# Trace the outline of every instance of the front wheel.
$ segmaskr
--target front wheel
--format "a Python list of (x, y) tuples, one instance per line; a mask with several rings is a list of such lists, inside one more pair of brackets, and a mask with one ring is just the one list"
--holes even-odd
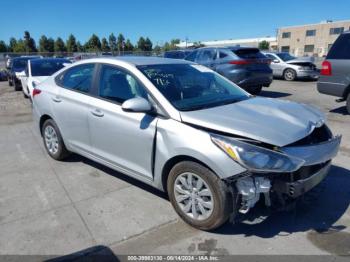
[(285, 70), (283, 75), (285, 80), (290, 81), (294, 81), (296, 78), (296, 72), (292, 69), (287, 69)]
[(66, 148), (63, 141), (61, 134), (56, 124), (52, 119), (47, 119), (43, 125), (42, 129), (42, 133), (44, 145), (47, 152), (50, 156), (51, 157), (56, 160), (62, 160), (67, 157), (70, 153)]
[(225, 183), (210, 170), (202, 165), (191, 161), (184, 161), (175, 165), (170, 172), (167, 183), (168, 194), (171, 202), (175, 210), (182, 219), (193, 227), (203, 230), (212, 230), (220, 226), (227, 221), (228, 218), (232, 209), (232, 198)]

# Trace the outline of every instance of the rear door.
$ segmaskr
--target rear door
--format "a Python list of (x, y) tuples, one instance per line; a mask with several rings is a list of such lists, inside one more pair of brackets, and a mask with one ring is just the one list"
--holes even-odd
[(60, 86), (57, 95), (52, 97), (52, 101), (54, 109), (54, 118), (57, 123), (66, 144), (70, 148), (87, 153), (89, 153), (91, 148), (90, 144), (88, 120), (90, 94), (93, 84), (95, 68), (95, 64), (91, 63), (74, 66), (67, 70), (56, 78), (56, 84)]
[(151, 179), (152, 177), (152, 165), (153, 149), (156, 130), (157, 117), (143, 113), (129, 112), (122, 111), (122, 102), (134, 97), (139, 96), (149, 99), (147, 93), (139, 80), (130, 73), (122, 68), (110, 65), (101, 64), (99, 69), (98, 88), (95, 92), (95, 97), (91, 99), (91, 107), (88, 115), (90, 130), (91, 142), (93, 150), (93, 154), (98, 158), (115, 166), (124, 172), (135, 174)]
[(284, 68), (285, 68), (284, 62), (276, 55), (274, 54), (266, 54), (266, 55), (270, 60), (271, 58), (271, 62), (270, 66), (273, 71), (273, 75), (276, 76), (282, 76)]
[(200, 50), (197, 57), (195, 62), (196, 62), (209, 68), (215, 70), (217, 55), (217, 49), (213, 48), (209, 49), (204, 49)]
[[(329, 83), (327, 84), (333, 85), (335, 89), (341, 90), (341, 92), (345, 91), (345, 88), (350, 85), (350, 33), (341, 34), (333, 45), (327, 56), (326, 60), (328, 60), (331, 64), (331, 75), (323, 78)], [(343, 94), (339, 94), (340, 97)]]

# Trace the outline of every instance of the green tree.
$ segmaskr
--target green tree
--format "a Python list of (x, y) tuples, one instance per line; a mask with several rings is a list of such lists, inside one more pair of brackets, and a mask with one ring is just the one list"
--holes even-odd
[(258, 43), (260, 44), (258, 45), (259, 49), (264, 50), (269, 50), (269, 42), (265, 40), (262, 41)]
[(39, 52), (49, 52), (49, 45), (48, 38), (44, 35), (42, 35), (39, 40)]
[(1, 40), (0, 43), (0, 53), (5, 52), (9, 51), (8, 50), (8, 48), (5, 42)]
[(101, 43), (99, 37), (97, 35), (93, 34), (88, 41), (86, 45), (87, 50), (90, 51), (94, 51), (96, 52), (101, 50)]
[(26, 52), (26, 48), (25, 43), (22, 39), (19, 39), (16, 43), (16, 44), (13, 49), (13, 52), (18, 53), (22, 53)]
[(17, 40), (13, 37), (11, 37), (9, 41), (9, 50), (10, 52), (14, 52), (15, 47), (17, 44)]
[(24, 34), (24, 40), (25, 48), (25, 52), (29, 52), (29, 53), (33, 52), (37, 52), (37, 50), (36, 46), (35, 41), (30, 35), (29, 31), (25, 31)]
[(146, 42), (144, 38), (142, 37), (140, 37), (137, 43), (137, 49), (138, 49), (142, 51), (146, 51), (145, 48), (145, 42)]
[(51, 38), (48, 38), (47, 43), (47, 51), (51, 53), (53, 53), (55, 50), (54, 45), (55, 47), (55, 42), (53, 38), (49, 37)]
[(116, 38), (112, 32), (109, 37), (109, 45), (113, 55), (114, 55), (114, 51), (116, 50), (116, 44), (117, 46), (116, 39)]
[(128, 38), (125, 44), (125, 51), (133, 51), (134, 50), (134, 46), (133, 45), (129, 39)]
[(64, 52), (66, 51), (66, 47), (64, 41), (63, 42), (62, 38), (58, 37), (54, 43), (54, 51), (60, 53), (60, 52)]
[(70, 34), (66, 43), (68, 53), (69, 52), (77, 52), (77, 46), (76, 39), (73, 34)]
[(84, 48), (81, 44), (80, 41), (77, 41), (77, 51), (80, 52), (84, 52)]
[(118, 36), (117, 41), (117, 46), (119, 53), (122, 49), (123, 51), (123, 47), (125, 43), (125, 41), (124, 43), (125, 39), (123, 35), (123, 34), (120, 33)]
[(145, 50), (143, 51), (152, 51), (153, 44), (149, 38), (147, 37), (145, 41)]
[(156, 45), (153, 49), (153, 51), (157, 53), (157, 54), (161, 53), (162, 49), (159, 45)]
[(107, 39), (104, 37), (103, 37), (101, 41), (101, 50), (104, 52), (108, 52), (110, 51), (110, 47), (109, 47)]

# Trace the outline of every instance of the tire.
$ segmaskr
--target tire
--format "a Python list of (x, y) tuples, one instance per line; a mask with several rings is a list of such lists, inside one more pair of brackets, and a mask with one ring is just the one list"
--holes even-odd
[[(217, 228), (227, 221), (228, 218), (233, 209), (232, 197), (225, 183), (210, 170), (202, 165), (198, 163), (190, 161), (184, 161), (175, 165), (170, 171), (167, 182), (167, 191), (171, 202), (175, 210), (184, 221), (194, 227), (203, 230), (212, 230)], [(197, 187), (198, 180), (202, 180), (202, 187), (199, 187), (200, 190), (195, 190), (195, 184)], [(188, 176), (191, 175), (191, 186), (188, 185)], [(205, 191), (206, 192), (210, 192), (211, 196), (206, 196)], [(182, 202), (177, 200), (177, 199), (183, 198)], [(180, 182), (185, 180), (185, 184)], [(200, 192), (205, 195), (200, 196)], [(187, 184), (187, 187), (181, 187)], [(201, 204), (205, 202), (205, 206)], [(204, 209), (206, 212), (200, 211)], [(196, 213), (198, 217), (194, 217)], [(185, 193), (181, 194), (180, 191)], [(198, 201), (199, 197), (201, 202)], [(189, 206), (191, 208), (185, 208)]]
[(17, 91), (21, 91), (22, 89), (22, 87), (18, 84), (15, 82), (14, 83), (14, 90)]
[[(43, 141), (45, 148), (47, 152), (50, 156), (51, 157), (56, 160), (62, 160), (67, 157), (68, 157), (70, 153), (66, 148), (60, 132), (59, 129), (56, 124), (52, 119), (47, 119), (44, 123), (42, 127), (42, 133)], [(51, 134), (51, 139), (50, 138), (49, 134)], [(50, 145), (50, 139), (52, 142)]]
[(284, 79), (288, 81), (294, 81), (296, 78), (296, 74), (295, 70), (289, 68), (285, 70), (283, 74)]
[(10, 79), (9, 77), (8, 82), (9, 86), (13, 86), (13, 83)]
[(346, 104), (346, 108), (349, 115), (350, 113), (350, 92), (347, 97)]

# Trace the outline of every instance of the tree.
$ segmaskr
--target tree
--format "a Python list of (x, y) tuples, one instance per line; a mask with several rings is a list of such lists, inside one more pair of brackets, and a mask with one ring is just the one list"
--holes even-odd
[(110, 47), (109, 47), (107, 39), (104, 37), (103, 37), (101, 41), (101, 50), (104, 52), (108, 52), (110, 51)]
[(0, 53), (7, 52), (8, 48), (5, 42), (1, 40), (0, 43)]
[(84, 48), (81, 44), (79, 40), (77, 43), (77, 52), (84, 52)]
[(15, 47), (17, 44), (17, 40), (13, 37), (11, 37), (9, 41), (9, 50), (10, 52), (14, 52)]
[(258, 43), (260, 44), (258, 45), (259, 49), (264, 50), (269, 50), (269, 42), (265, 40), (262, 41)]
[(171, 44), (170, 46), (169, 42), (165, 42), (165, 43), (163, 47), (164, 52), (165, 51), (169, 51), (173, 49), (171, 49)]
[(152, 51), (152, 48), (153, 44), (149, 38), (147, 37), (145, 41), (145, 51)]
[(140, 37), (137, 43), (137, 48), (142, 51), (145, 51), (145, 39), (142, 37)]
[(29, 31), (25, 31), (24, 34), (24, 38), (25, 52), (29, 52), (29, 53), (33, 52), (37, 52), (37, 50), (36, 45), (34, 40), (30, 35)]
[(16, 43), (16, 44), (13, 49), (13, 52), (19, 53), (23, 53), (26, 52), (26, 48), (25, 43), (22, 39), (19, 39)]
[(90, 38), (86, 44), (86, 49), (89, 51), (100, 51), (101, 49), (101, 43), (99, 37), (97, 35), (93, 34)]
[(47, 50), (48, 52), (53, 53), (55, 49), (54, 46), (55, 46), (55, 42), (53, 38), (49, 37), (51, 38), (48, 38), (47, 43)]
[(116, 39), (116, 38), (112, 32), (109, 37), (109, 45), (113, 55), (114, 55), (114, 51), (116, 50), (116, 44), (117, 46)]
[(155, 52), (158, 54), (161, 53), (162, 49), (159, 45), (156, 45), (153, 50)]
[(49, 47), (48, 38), (44, 35), (43, 34), (39, 40), (39, 52), (49, 52), (48, 47)]
[(69, 52), (77, 52), (77, 46), (76, 39), (73, 34), (70, 34), (66, 43), (68, 53)]
[(63, 42), (62, 38), (58, 37), (55, 42), (54, 45), (54, 51), (57, 52), (64, 52), (66, 51), (66, 47), (64, 41)]
[(125, 39), (123, 35), (123, 34), (120, 33), (118, 36), (117, 41), (117, 47), (120, 54), (120, 51), (124, 49), (125, 48), (124, 44), (125, 46)]
[(133, 45), (129, 39), (128, 38), (125, 44), (125, 51), (133, 51), (134, 50), (134, 46)]

